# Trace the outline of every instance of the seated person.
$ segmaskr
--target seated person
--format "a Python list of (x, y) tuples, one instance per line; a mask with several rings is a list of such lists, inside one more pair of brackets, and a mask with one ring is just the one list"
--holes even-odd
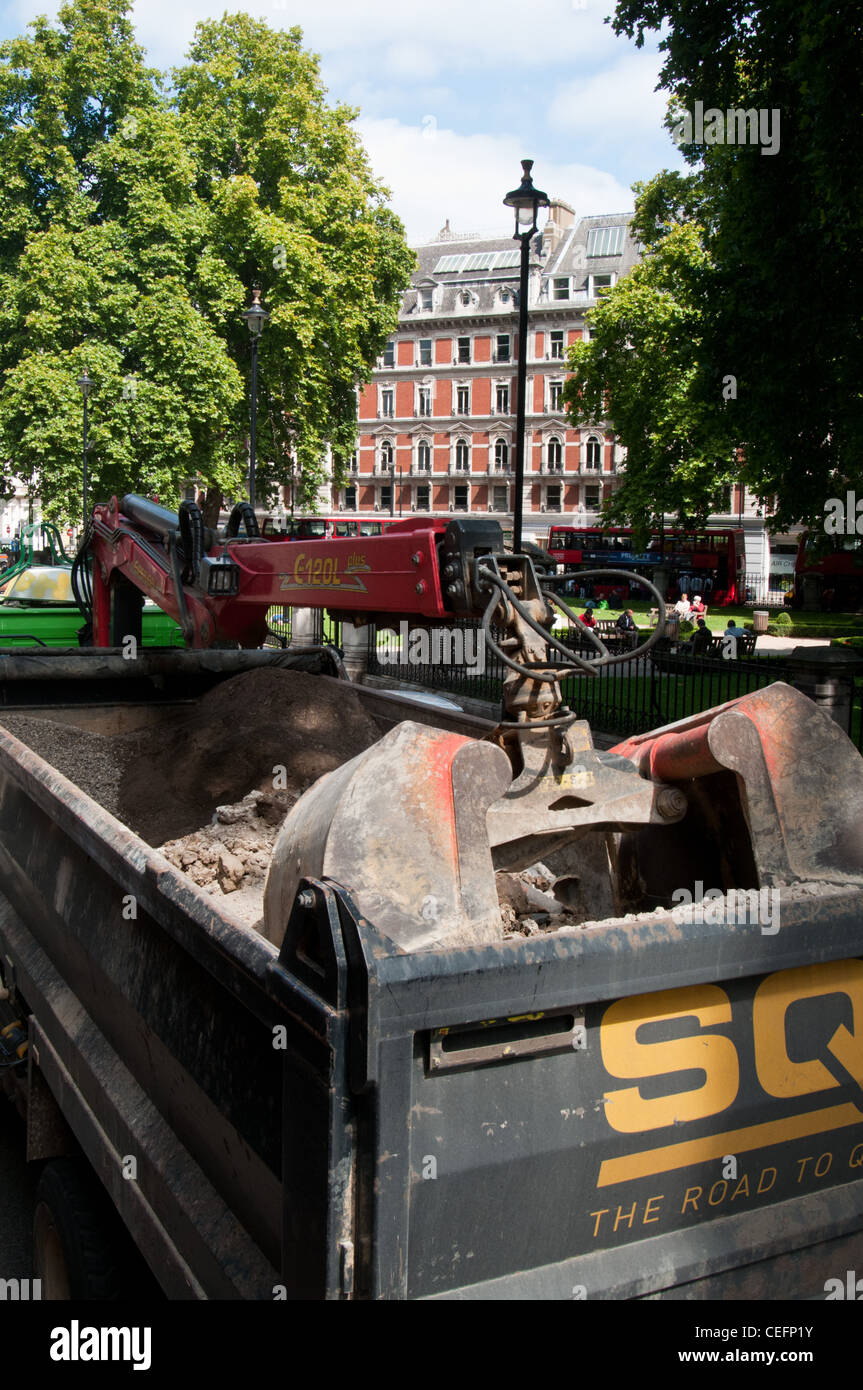
[(691, 606), (687, 594), (684, 592), (674, 606), (674, 612), (677, 613), (681, 620), (689, 618)]
[(627, 610), (620, 615), (616, 621), (615, 626), (622, 631), (627, 632), (631, 632), (637, 630), (633, 615), (633, 610)]
[(732, 619), (729, 619), (726, 626), (725, 633), (741, 638), (747, 635), (744, 629), (737, 625), (736, 620)]
[(706, 605), (702, 602), (701, 595), (696, 594), (693, 598), (690, 610), (690, 619), (694, 621), (705, 616), (707, 610)]
[(592, 607), (589, 603), (584, 612), (580, 617), (580, 621), (586, 626), (590, 628), (596, 628), (596, 620), (594, 616)]
[(691, 646), (692, 652), (697, 655), (703, 655), (709, 648), (712, 641), (712, 634), (703, 618), (697, 618), (697, 629), (692, 639)]

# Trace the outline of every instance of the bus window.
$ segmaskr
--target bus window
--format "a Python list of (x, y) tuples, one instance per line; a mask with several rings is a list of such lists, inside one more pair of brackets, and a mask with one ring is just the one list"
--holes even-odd
[(337, 521), (335, 524), (335, 533), (336, 537), (355, 537), (357, 534), (357, 523), (354, 521)]
[(359, 522), (359, 534), (362, 536), (376, 536), (382, 534), (382, 527), (380, 522)]

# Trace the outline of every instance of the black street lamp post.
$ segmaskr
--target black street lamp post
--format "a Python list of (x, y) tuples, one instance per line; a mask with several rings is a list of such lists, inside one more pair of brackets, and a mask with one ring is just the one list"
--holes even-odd
[(82, 462), (83, 504), (83, 527), (85, 532), (88, 524), (88, 471), (87, 466), (88, 444), (88, 398), (93, 382), (89, 377), (85, 366), (82, 376), (76, 381), (82, 393), (83, 401), (83, 439)]
[(256, 435), (257, 421), (257, 371), (258, 345), (263, 326), (269, 315), (260, 303), (261, 292), (260, 287), (254, 286), (252, 292), (252, 304), (242, 312), (251, 336), (251, 363), (250, 445), (249, 456), (249, 499), (251, 506), (255, 507)]
[(515, 239), (520, 241), (521, 248), (519, 305), (517, 392), (516, 448), (513, 519), (513, 553), (520, 554), (522, 542), (525, 433), (526, 379), (528, 323), (528, 289), (530, 241), (537, 231), (537, 216), (539, 208), (550, 206), (547, 195), (533, 186), (531, 175), (533, 160), (522, 161), (523, 175), (521, 185), (506, 195), (504, 205), (515, 209)]

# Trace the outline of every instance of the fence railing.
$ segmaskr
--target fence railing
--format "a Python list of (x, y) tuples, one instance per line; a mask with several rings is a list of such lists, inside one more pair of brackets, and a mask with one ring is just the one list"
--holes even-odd
[[(563, 700), (581, 718), (587, 719), (596, 731), (624, 735), (639, 733), (722, 704), (786, 677), (785, 661), (778, 655), (726, 659), (693, 657), (665, 645), (660, 649), (589, 673), (560, 671), (559, 676)], [(368, 672), (449, 693), (495, 702), (501, 699), (505, 666), (486, 649), (481, 670), (461, 662), (414, 660), (410, 633), (405, 644), (395, 642), (390, 631), (369, 626)], [(596, 653), (578, 629), (565, 629), (554, 634), (579, 655), (589, 658)], [(475, 624), (464, 622), (447, 626), (450, 631), (476, 630)]]
[(780, 580), (747, 573), (740, 576), (738, 588), (742, 603), (747, 606), (753, 605), (768, 608), (788, 608), (786, 598), (793, 593), (793, 576), (784, 577)]
[[(304, 620), (302, 643), (309, 645), (318, 645), (329, 644), (342, 647), (342, 623), (331, 618), (323, 609), (309, 610), (304, 608), (303, 613), (309, 615)], [(267, 612), (268, 634), (264, 644), (268, 647), (287, 647), (291, 642), (294, 635), (295, 624), (293, 617), (294, 610), (288, 606), (273, 606)]]

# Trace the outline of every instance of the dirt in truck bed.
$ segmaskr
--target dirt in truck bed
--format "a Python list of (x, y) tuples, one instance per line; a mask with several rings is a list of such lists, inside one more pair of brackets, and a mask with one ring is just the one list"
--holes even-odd
[[(255, 926), (262, 914), (264, 885), (276, 837), (289, 810), (316, 780), (376, 742), (381, 731), (349, 684), (332, 685), (304, 672), (257, 668), (222, 681), (185, 712), (172, 714), (164, 723), (121, 734), (104, 735), (34, 715), (0, 714), (3, 725), (187, 874), (197, 886), (219, 898), (233, 917)], [(575, 924), (581, 919), (553, 898), (554, 873), (541, 863), (522, 873), (496, 875), (504, 935), (531, 934)]]
[(376, 742), (381, 732), (348, 684), (332, 685), (304, 672), (263, 668), (245, 672), (219, 683), (186, 712), (174, 716), (164, 724), (109, 737), (31, 715), (0, 714), (0, 723), (154, 847), (198, 830), (210, 822), (217, 806), (240, 802), (251, 790), (274, 791), (274, 767), (285, 767), (279, 791), (291, 804), (318, 778)]

